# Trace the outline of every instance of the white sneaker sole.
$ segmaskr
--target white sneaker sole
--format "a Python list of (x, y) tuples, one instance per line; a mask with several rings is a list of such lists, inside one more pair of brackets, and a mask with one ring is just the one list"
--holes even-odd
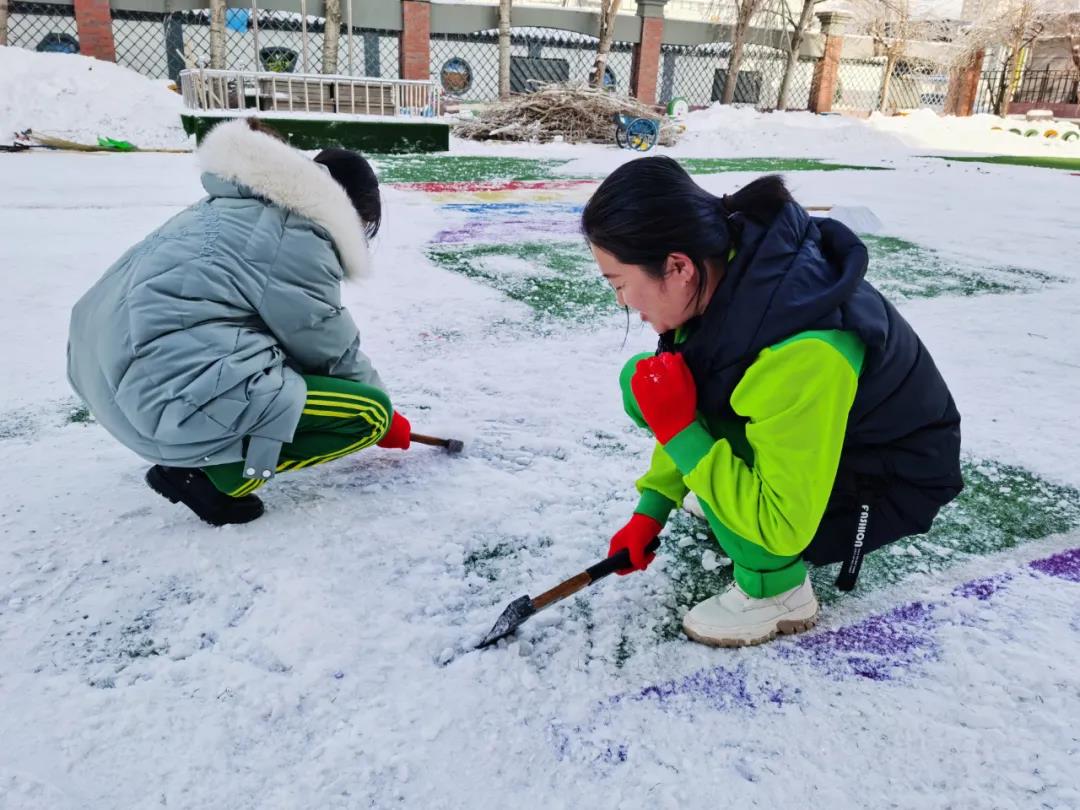
[(819, 611), (816, 606), (813, 615), (806, 618), (796, 619), (779, 620), (775, 626), (758, 636), (743, 638), (734, 636), (726, 637), (704, 635), (683, 623), (684, 632), (691, 640), (710, 646), (724, 648), (730, 648), (759, 645), (770, 641), (779, 635), (794, 635), (810, 629), (816, 625), (819, 615)]

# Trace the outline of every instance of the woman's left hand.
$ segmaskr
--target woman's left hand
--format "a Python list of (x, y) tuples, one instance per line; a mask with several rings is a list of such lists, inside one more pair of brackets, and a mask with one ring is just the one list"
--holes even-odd
[(631, 388), (643, 417), (659, 442), (665, 444), (694, 421), (696, 412), (696, 383), (681, 353), (663, 353), (640, 361), (631, 380)]

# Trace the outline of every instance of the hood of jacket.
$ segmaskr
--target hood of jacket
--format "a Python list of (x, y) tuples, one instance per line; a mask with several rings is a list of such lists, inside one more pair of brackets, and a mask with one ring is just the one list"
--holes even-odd
[(308, 219), (327, 232), (341, 260), (346, 278), (358, 278), (368, 274), (370, 267), (368, 245), (362, 221), (353, 207), (347, 194), (325, 168), (298, 150), (267, 134), (251, 130), (243, 118), (215, 126), (206, 136), (198, 151), (198, 161), (203, 173), (203, 184), (210, 196), (255, 196)]

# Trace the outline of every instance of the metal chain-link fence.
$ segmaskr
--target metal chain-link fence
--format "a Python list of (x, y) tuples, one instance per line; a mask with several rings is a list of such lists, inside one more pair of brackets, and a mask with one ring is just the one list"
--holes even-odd
[[(112, 13), (113, 21), (112, 26), (117, 59), (117, 63), (151, 78), (160, 79), (170, 77), (170, 64), (178, 70), (183, 66), (181, 38), (177, 37), (181, 29), (181, 23), (175, 19), (178, 15), (167, 15), (155, 12), (139, 12), (121, 11), (113, 9)], [(180, 45), (180, 50), (172, 55), (170, 62), (169, 44)]]
[(885, 84), (886, 60), (882, 58), (861, 60), (841, 60), (833, 103), (834, 110), (868, 112), (884, 108), (885, 112), (926, 108), (939, 112), (943, 111), (948, 88), (948, 68), (931, 62), (912, 59), (898, 60), (894, 66), (889, 80), (887, 101), (882, 105), (882, 95)]
[[(324, 66), (325, 19), (308, 16), (306, 28), (299, 13), (260, 10), (256, 16), (246, 9), (227, 9), (225, 24), (224, 69), (321, 73)], [(210, 9), (169, 13), (113, 11), (113, 28), (118, 62), (150, 77), (175, 79), (189, 59), (195, 66), (211, 66)], [(399, 39), (396, 31), (354, 28), (351, 44), (347, 28), (343, 25), (338, 43), (337, 63), (333, 73), (398, 79), (399, 67)]]
[[(225, 20), (225, 69), (320, 73), (324, 68), (325, 20), (308, 15), (305, 26), (300, 13), (229, 8)], [(210, 66), (210, 10), (199, 9), (172, 13), (113, 10), (113, 28), (118, 62), (151, 78), (176, 78), (187, 62)], [(593, 66), (598, 39), (593, 36), (556, 28), (511, 28), (511, 91), (526, 92), (538, 82), (586, 81)], [(430, 73), (447, 95), (465, 101), (487, 101), (498, 97), (498, 31), (493, 29), (465, 34), (432, 34), (430, 46)], [(657, 98), (662, 104), (680, 96), (693, 106), (705, 106), (721, 99), (731, 44), (720, 42), (694, 46), (662, 45), (657, 77)], [(79, 52), (78, 32), (71, 3), (9, 1), (8, 44), (44, 51)], [(396, 79), (399, 75), (399, 37), (396, 31), (354, 28), (351, 42), (343, 25), (334, 73)], [(925, 108), (943, 110), (949, 71), (932, 63), (908, 59), (897, 62), (890, 80), (886, 110)], [(734, 102), (764, 109), (775, 109), (787, 61), (785, 51), (751, 43), (746, 48), (735, 87)], [(868, 111), (881, 108), (885, 59), (842, 60), (833, 105), (838, 111)], [(1014, 89), (1014, 100), (1053, 100), (1075, 98), (1075, 80), (1062, 72), (1028, 72)], [(627, 42), (615, 42), (608, 57), (604, 83), (616, 93), (629, 94), (633, 46)], [(799, 59), (790, 80), (786, 108), (798, 110), (808, 106), (815, 59)], [(987, 73), (980, 84), (977, 111), (990, 111), (1001, 77)]]
[[(692, 106), (708, 105), (721, 99), (726, 79), (731, 48), (730, 43), (723, 42), (692, 46), (662, 45), (657, 79), (657, 96), (661, 104), (682, 97)], [(777, 105), (783, 77), (787, 67), (787, 53), (767, 46), (748, 44), (745, 49), (734, 89), (733, 103), (752, 105), (760, 109), (774, 109)], [(807, 108), (815, 61), (811, 59), (798, 59), (794, 65), (787, 95), (786, 108), (795, 110)]]
[[(538, 83), (574, 81), (586, 81), (594, 65), (598, 40), (588, 35), (556, 29), (515, 27), (511, 29), (511, 91), (515, 93), (527, 92)], [(441, 83), (444, 94), (465, 102), (486, 101), (498, 98), (498, 30), (488, 30), (464, 34), (432, 34), (430, 46), (430, 71), (432, 78)], [(608, 56), (604, 83), (616, 93), (629, 94), (633, 45), (626, 42), (614, 42)]]
[(73, 5), (69, 3), (65, 4), (34, 2), (23, 2), (12, 0), (9, 5), (7, 45), (45, 52), (78, 53), (80, 49)]

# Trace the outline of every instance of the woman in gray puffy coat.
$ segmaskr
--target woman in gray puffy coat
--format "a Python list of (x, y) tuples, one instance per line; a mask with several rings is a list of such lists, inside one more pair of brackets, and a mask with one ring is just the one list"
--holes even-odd
[(253, 491), (278, 473), (328, 461), (373, 445), (408, 449), (410, 430), (407, 420), (393, 410), (380, 378), (361, 348), (357, 328), (341, 301), (341, 280), (364, 275), (368, 266), (367, 241), (379, 228), (381, 209), (377, 179), (365, 159), (343, 149), (324, 150), (313, 161), (249, 119), (219, 124), (205, 139), (198, 152), (206, 198), (185, 209), (126, 252), (76, 304), (72, 314), (68, 350), (68, 379), (101, 425), (123, 444), (153, 464), (145, 477), (150, 487), (173, 502), (182, 502), (213, 525), (247, 522), (261, 516), (264, 507)]

